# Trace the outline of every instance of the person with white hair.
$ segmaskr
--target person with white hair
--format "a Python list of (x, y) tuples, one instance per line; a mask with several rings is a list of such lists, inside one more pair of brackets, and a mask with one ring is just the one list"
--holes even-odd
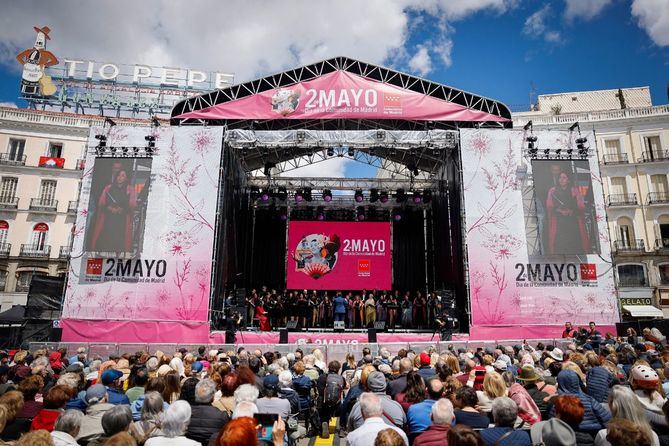
[(431, 409), (431, 418), (432, 424), (423, 432), (414, 439), (413, 446), (440, 446), (444, 444), (446, 437), (455, 417), (453, 405), (449, 399), (441, 398), (434, 403)]
[(201, 443), (207, 445), (211, 439), (215, 437), (223, 426), (228, 422), (230, 418), (227, 412), (223, 412), (212, 405), (216, 391), (216, 383), (210, 379), (205, 379), (197, 383), (195, 390), (195, 401), (192, 407), (192, 412), (186, 433), (186, 437)]
[(237, 404), (234, 410), (232, 415), (232, 419), (235, 419), (243, 417), (248, 417), (253, 418), (258, 411), (258, 407), (255, 404), (248, 401), (242, 401)]
[(292, 374), (289, 370), (285, 370), (279, 374), (279, 390), (278, 397), (286, 400), (290, 403), (291, 409), (291, 414), (295, 414), (299, 413), (300, 409), (299, 395), (297, 393), (292, 387)]
[[(191, 406), (185, 401), (180, 400), (173, 403), (166, 412), (163, 418), (161, 427), (163, 435), (150, 438), (143, 444), (146, 446), (201, 446), (202, 443), (184, 436), (184, 432), (187, 430), (192, 414)], [(209, 444), (208, 442), (203, 444)]]
[(249, 384), (243, 384), (237, 388), (234, 393), (234, 400), (236, 405), (243, 401), (247, 401), (255, 404), (258, 398), (259, 394), (258, 388), (253, 385)]
[(59, 415), (54, 426), (54, 429), (51, 433), (52, 440), (55, 446), (77, 446), (78, 444), (75, 439), (78, 435), (84, 416), (81, 411), (75, 409), (71, 409), (65, 411)]
[(389, 428), (395, 430), (404, 440), (405, 446), (409, 445), (408, 438), (404, 431), (396, 426), (388, 425), (382, 418), (384, 412), (381, 401), (378, 395), (370, 392), (365, 392), (360, 397), (359, 403), (364, 422), (360, 427), (348, 433), (346, 440), (346, 446), (368, 446), (373, 445), (379, 432)]
[(492, 413), (495, 426), (481, 430), (480, 433), (486, 445), (497, 445), (532, 446), (529, 434), (526, 430), (515, 430), (514, 427), (518, 413), (518, 406), (511, 398), (504, 396), (493, 399), (492, 406)]

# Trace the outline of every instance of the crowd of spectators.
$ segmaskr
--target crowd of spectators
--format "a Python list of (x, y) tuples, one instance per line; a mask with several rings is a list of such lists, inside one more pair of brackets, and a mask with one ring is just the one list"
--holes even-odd
[(137, 352), (103, 358), (90, 356), (83, 347), (68, 357), (67, 350), (0, 352), (0, 444), (33, 445), (145, 445), (149, 446), (178, 445), (254, 446), (259, 444), (294, 445), (302, 439), (316, 436), (329, 437), (351, 446), (428, 446), (445, 445), (528, 446), (535, 445), (656, 446), (669, 444), (669, 405), (664, 394), (669, 385), (669, 347), (655, 332), (653, 336), (603, 340), (596, 349), (589, 343), (581, 345), (567, 340), (563, 349), (550, 345), (500, 345), (495, 348), (411, 351), (404, 349), (394, 354), (383, 348), (374, 354), (366, 347), (358, 357), (350, 353), (343, 362), (327, 361), (320, 349), (282, 354), (276, 351), (218, 350)]

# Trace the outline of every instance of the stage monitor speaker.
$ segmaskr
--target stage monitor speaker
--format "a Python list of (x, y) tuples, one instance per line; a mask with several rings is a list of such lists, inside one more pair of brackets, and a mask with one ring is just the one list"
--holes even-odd
[(225, 343), (228, 344), (235, 344), (236, 338), (235, 334), (234, 332), (226, 331), (225, 334)]
[(334, 324), (334, 331), (344, 331), (345, 329), (345, 322), (343, 321), (335, 321)]
[(377, 330), (373, 328), (369, 328), (371, 329), (368, 329), (368, 342), (371, 343), (377, 343)]
[(385, 331), (386, 322), (384, 321), (376, 321), (374, 322), (374, 326), (373, 328), (378, 331)]
[(286, 322), (286, 329), (290, 331), (296, 331), (298, 326), (298, 321), (296, 320), (291, 320)]
[(279, 344), (288, 344), (288, 329), (284, 328), (285, 329), (280, 329), (279, 332), (280, 337), (279, 338)]

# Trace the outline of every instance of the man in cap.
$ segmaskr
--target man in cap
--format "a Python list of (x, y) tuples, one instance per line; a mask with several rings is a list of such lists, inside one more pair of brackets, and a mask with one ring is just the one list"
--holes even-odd
[(426, 351), (420, 352), (420, 368), (418, 369), (418, 373), (426, 382), (430, 379), (435, 376), (436, 373), (434, 368), (430, 366), (431, 360), (430, 355)]
[(291, 412), (290, 402), (279, 397), (280, 386), (278, 377), (275, 375), (268, 375), (263, 380), (264, 396), (256, 401), (256, 405), (259, 413), (270, 413), (277, 414), (286, 421)]
[(108, 403), (108, 392), (104, 385), (97, 384), (90, 387), (86, 392), (85, 400), (88, 405), (84, 419), (82, 421), (79, 433), (76, 439), (80, 444), (86, 444), (99, 440), (104, 434), (104, 430), (102, 426), (102, 418), (105, 413), (115, 407), (113, 404)]
[(108, 395), (108, 402), (113, 405), (124, 404), (130, 405), (128, 397), (122, 392), (121, 387), (120, 380), (124, 373), (119, 370), (113, 369), (107, 369), (101, 376), (102, 385), (106, 388)]
[[(383, 420), (390, 426), (396, 426), (402, 428), (406, 423), (406, 416), (402, 407), (398, 402), (392, 400), (386, 393), (386, 387), (387, 385), (385, 377), (382, 372), (374, 371), (367, 376), (366, 386), (368, 391), (377, 395), (381, 403), (383, 410)], [(350, 432), (362, 425), (364, 421), (360, 406), (359, 400), (353, 407), (348, 418), (348, 431)]]

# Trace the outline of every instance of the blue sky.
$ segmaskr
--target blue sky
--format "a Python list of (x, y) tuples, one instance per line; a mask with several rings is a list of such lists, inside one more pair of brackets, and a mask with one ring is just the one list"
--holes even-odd
[[(538, 94), (650, 85), (654, 104), (666, 104), (669, 78), (669, 0), (367, 0), (363, 2), (343, 0), (337, 2), (298, 0), (274, 3), (261, 0), (215, 2), (211, 0), (195, 0), (189, 4), (158, 0), (137, 3), (121, 0), (43, 2), (30, 0), (5, 4), (0, 22), (0, 102), (17, 103), (20, 67), (12, 58), (17, 52), (32, 45), (34, 38), (33, 25), (48, 25), (53, 29), (49, 48), (59, 56), (131, 64), (138, 63), (235, 72), (239, 82), (339, 54), (384, 65), (502, 101), (515, 110), (527, 109), (532, 82)], [(218, 5), (227, 5), (225, 16), (210, 14)], [(108, 21), (102, 22), (97, 19), (102, 8)], [(356, 169), (349, 165), (343, 170)]]

